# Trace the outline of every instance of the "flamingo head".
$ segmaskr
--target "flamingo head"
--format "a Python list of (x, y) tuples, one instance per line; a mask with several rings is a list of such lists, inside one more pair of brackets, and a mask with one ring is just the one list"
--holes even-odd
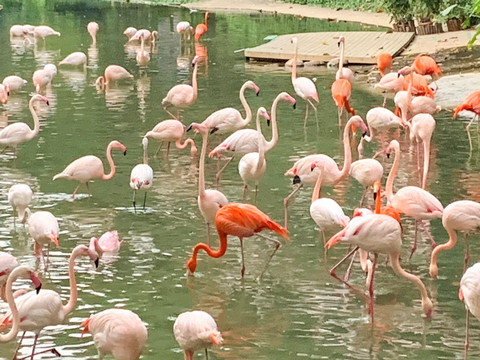
[(192, 63), (192, 67), (194, 67), (200, 60), (200, 56), (197, 55), (193, 58)]
[[(196, 133), (200, 133), (203, 137), (203, 135), (207, 135), (208, 133), (209, 128), (206, 126), (200, 123), (195, 123), (195, 122), (189, 125), (186, 130), (187, 132), (191, 130), (192, 130)], [(215, 132), (213, 128), (211, 133)]]
[(388, 159), (393, 150), (394, 151), (396, 152), (399, 151), (400, 147), (398, 141), (396, 140), (392, 140), (389, 145), (385, 151)]
[(374, 190), (373, 194), (374, 200), (375, 201), (377, 197), (380, 193), (381, 185), (380, 181), (375, 181), (375, 183), (373, 185), (373, 192)]
[(40, 280), (37, 276), (34, 271), (29, 270), (29, 276), (32, 283), (35, 289), (37, 294), (38, 294), (42, 286), (42, 284)]
[(197, 264), (196, 257), (193, 257), (189, 259), (186, 265), (187, 269), (187, 275), (192, 277), (196, 269)]
[(344, 45), (345, 40), (344, 36), (340, 36), (338, 40), (338, 41), (337, 45), (339, 46), (343, 43)]
[(58, 236), (58, 235), (53, 229), (51, 232), (50, 238), (52, 242), (54, 242), (57, 248), (59, 247)]
[(363, 216), (365, 216), (373, 214), (373, 213), (370, 209), (366, 208), (355, 208), (353, 212), (352, 217)]
[(412, 68), (410, 66), (406, 66), (402, 68), (403, 69), (398, 70), (398, 77), (402, 76), (406, 76), (410, 74), (412, 72)]
[(342, 240), (343, 240), (346, 233), (346, 229), (344, 229), (342, 230), (333, 236), (326, 242), (325, 247), (325, 248), (329, 249), (337, 243)]
[(298, 41), (297, 37), (292, 37), (291, 40), (291, 44), (292, 44), (296, 45)]
[(111, 142), (110, 145), (113, 148), (117, 148), (123, 151), (124, 156), (126, 155), (127, 151), (127, 149), (123, 144), (116, 140), (115, 140)]
[(294, 110), (295, 108), (296, 110), (296, 99), (291, 96), (291, 95), (286, 92), (283, 92), (279, 94), (277, 98), (280, 100), (282, 100), (289, 101), (292, 105)]
[(31, 99), (31, 101), (42, 101), (47, 105), (49, 105), (49, 101), (48, 98), (40, 94), (35, 94)]
[(252, 81), (248, 81), (247, 84), (248, 84), (247, 87), (254, 90), (256, 94), (256, 96), (258, 96), (260, 92), (260, 88)]
[(95, 267), (98, 268), (99, 263), (99, 259), (103, 256), (103, 251), (99, 244), (98, 239), (95, 237), (91, 237), (90, 241), (87, 254), (94, 263), (95, 263)]
[(364, 136), (367, 134), (368, 130), (368, 128), (362, 118), (358, 115), (353, 115), (348, 122), (349, 123), (351, 124), (351, 128), (354, 133), (358, 127), (359, 128), (362, 130), (362, 136)]
[(264, 107), (260, 107), (257, 111), (257, 115), (258, 117), (261, 116), (265, 118), (269, 127), (270, 123), (270, 117), (267, 111)]

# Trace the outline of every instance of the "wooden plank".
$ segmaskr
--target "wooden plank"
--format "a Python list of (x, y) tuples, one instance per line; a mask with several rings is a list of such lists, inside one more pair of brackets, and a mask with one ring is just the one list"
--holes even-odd
[(298, 37), (298, 58), (304, 61), (322, 61), (327, 62), (340, 56), (340, 50), (337, 45), (339, 36), (343, 35), (345, 38), (345, 62), (352, 64), (375, 64), (377, 55), (383, 52), (387, 52), (395, 56), (399, 54), (413, 39), (416, 34), (412, 33), (359, 32), (318, 32), (316, 33), (303, 33), (282, 35), (269, 42), (253, 48), (245, 49), (245, 58), (250, 59), (272, 61), (286, 61), (293, 58), (293, 46), (291, 43), (291, 37)]

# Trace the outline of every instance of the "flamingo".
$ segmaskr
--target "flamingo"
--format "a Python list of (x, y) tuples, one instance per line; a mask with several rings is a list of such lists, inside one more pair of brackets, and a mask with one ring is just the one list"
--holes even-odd
[(47, 244), (47, 261), (43, 260), (46, 268), (48, 263), (50, 243), (53, 242), (58, 249), (59, 245), (59, 226), (56, 218), (50, 211), (37, 211), (32, 214), (28, 208), (27, 211), (28, 231), (35, 243), (34, 249), (36, 258), (39, 259), (41, 255), (43, 259), (43, 246)]
[[(182, 84), (176, 85), (170, 89), (165, 97), (162, 101), (162, 105), (165, 110), (168, 114), (174, 118), (179, 119), (180, 115), (180, 110), (188, 107), (192, 105), (196, 102), (197, 96), (197, 76), (199, 57), (196, 55), (192, 61), (192, 65), (194, 68), (192, 75), (192, 85)], [(172, 107), (177, 108), (177, 116), (174, 116), (167, 108)]]
[(341, 171), (338, 166), (332, 158), (323, 154), (317, 154), (309, 155), (297, 161), (285, 174), (287, 176), (294, 176), (293, 183), (300, 185), (290, 193), (284, 200), (284, 215), (285, 221), (284, 225), (287, 229), (288, 219), (288, 204), (290, 199), (294, 195), (305, 185), (311, 186), (316, 183), (318, 176), (311, 171), (313, 164), (323, 167), (323, 175), (322, 181), (325, 185), (330, 186), (334, 185), (342, 179), (349, 173), (352, 159), (349, 135), (350, 129), (354, 126), (360, 128), (366, 133), (367, 127), (360, 116), (354, 115), (347, 123), (344, 129), (343, 135), (344, 155), (344, 164)]
[(193, 28), (188, 21), (179, 21), (181, 22), (177, 23), (176, 28), (177, 33), (183, 35), (183, 38), (187, 40), (190, 40), (190, 37), (194, 30)]
[(10, 37), (24, 37), (28, 35), (30, 33), (28, 28), (24, 25), (12, 25), (9, 30)]
[(255, 203), (257, 196), (259, 182), (263, 177), (266, 171), (265, 148), (265, 143), (263, 139), (260, 122), (260, 116), (264, 116), (268, 122), (270, 118), (265, 108), (260, 107), (257, 112), (256, 123), (258, 147), (258, 152), (251, 152), (244, 155), (239, 161), (238, 168), (239, 173), (244, 183), (244, 192), (243, 199), (245, 202), (249, 182), (255, 182)]
[(0, 298), (7, 302), (6, 293), (6, 284), (8, 277), (12, 270), (18, 266), (18, 262), (16, 258), (12, 255), (6, 252), (0, 251)]
[[(11, 329), (8, 333), (4, 334), (0, 334), (0, 342), (6, 342), (10, 341), (14, 339), (18, 333), (19, 329), (19, 325), (21, 320), (17, 306), (15, 302), (13, 293), (12, 292), (12, 285), (19, 277), (29, 278), (32, 282), (36, 290), (37, 295), (40, 290), (42, 285), (40, 281), (36, 275), (33, 270), (26, 266), (17, 266), (9, 272), (8, 278), (2, 289), (4, 292), (5, 297), (1, 297), (5, 299), (9, 306), (12, 319), (11, 321), (12, 325)], [(6, 319), (0, 319), (4, 321), (0, 322), (0, 327)]]
[[(379, 253), (386, 254), (389, 256), (391, 267), (397, 275), (401, 276), (414, 283), (420, 290), (422, 301), (422, 307), (425, 315), (430, 319), (433, 309), (433, 305), (429, 297), (425, 286), (419, 277), (408, 272), (403, 269), (400, 264), (400, 259), (402, 240), (401, 236), (402, 232), (399, 222), (389, 216), (381, 214), (373, 214), (371, 215), (354, 217), (345, 228), (336, 234), (324, 245), (329, 249), (339, 241), (356, 246), (349, 255), (353, 254), (358, 248), (375, 254), (373, 265), (369, 290), (370, 297), (369, 306), (372, 322), (374, 321), (373, 297), (373, 278), (378, 258)], [(331, 271), (332, 276), (336, 277), (335, 272), (336, 266)]]
[(124, 30), (123, 34), (127, 36), (128, 40), (129, 40), (137, 33), (137, 29), (133, 27), (128, 27)]
[(452, 203), (445, 207), (442, 217), (442, 223), (449, 236), (449, 239), (447, 243), (438, 245), (432, 252), (429, 273), (432, 278), (437, 278), (438, 272), (437, 259), (439, 252), (449, 250), (454, 247), (457, 241), (457, 231), (465, 232), (465, 237), (466, 247), (464, 265), (464, 272), (468, 265), (469, 255), (469, 233), (476, 231), (480, 228), (480, 204), (476, 202), (468, 200), (459, 200)]
[(6, 87), (8, 87), (8, 91), (11, 92), (16, 92), (20, 90), (27, 82), (27, 80), (15, 75), (12, 75), (5, 77), (2, 82), (2, 84)]
[(93, 21), (87, 24), (87, 30), (90, 35), (92, 39), (92, 44), (96, 44), (96, 35), (99, 29), (99, 24)]
[(150, 42), (154, 43), (158, 34), (158, 32), (154, 30), (152, 32), (146, 29), (140, 29), (135, 32), (135, 33), (129, 40), (129, 42), (136, 41), (141, 41), (141, 38), (144, 37), (145, 42)]
[(1, 84), (0, 85), (0, 102), (5, 105), (8, 101), (9, 92), (9, 88), (7, 85)]
[[(400, 189), (394, 194), (393, 191), (393, 183), (398, 169), (400, 158), (400, 146), (397, 140), (392, 140), (387, 149), (387, 155), (394, 151), (395, 157), (392, 167), (387, 179), (386, 188), (387, 203), (399, 212), (416, 220), (414, 244), (411, 251), (410, 258), (416, 249), (417, 243), (417, 234), (418, 222), (423, 225), (422, 220), (431, 220), (437, 218), (441, 218), (444, 210), (442, 205), (436, 197), (424, 189), (414, 186), (406, 186)], [(427, 235), (430, 239), (433, 247), (437, 246), (431, 234), (424, 228)]]
[(206, 12), (205, 14), (205, 18), (204, 23), (197, 24), (196, 28), (195, 26), (195, 30), (194, 39), (198, 41), (200, 37), (201, 36), (207, 32), (208, 29), (207, 20), (208, 22), (209, 12)]
[(195, 351), (205, 348), (206, 357), (208, 360), (208, 355), (207, 348), (213, 345), (222, 345), (223, 339), (215, 321), (211, 315), (204, 311), (197, 310), (184, 312), (179, 315), (174, 323), (173, 330), (176, 340), (184, 351), (184, 360), (193, 360)]
[(345, 38), (341, 35), (338, 40), (338, 45), (340, 48), (340, 53), (339, 68), (336, 74), (336, 80), (341, 79), (345, 79), (352, 83), (354, 82), (354, 74), (352, 70), (348, 68), (344, 68), (343, 66), (344, 58), (345, 42)]
[[(22, 342), (26, 331), (33, 331), (35, 335), (32, 351), (31, 360), (35, 354), (35, 349), (38, 337), (40, 332), (44, 327), (61, 324), (65, 319), (75, 308), (78, 294), (74, 268), (76, 258), (80, 257), (88, 257), (98, 265), (98, 253), (89, 251), (89, 248), (83, 245), (79, 245), (73, 249), (69, 259), (69, 266), (68, 271), (70, 283), (70, 296), (67, 304), (63, 305), (61, 295), (52, 290), (47, 289), (43, 289), (36, 293), (36, 291), (31, 291), (15, 299), (16, 306), (18, 310), (20, 320), (19, 329), (24, 332), (17, 347), (20, 348)], [(60, 357), (61, 356), (56, 349), (47, 349), (36, 354), (50, 352)], [(12, 322), (12, 314), (7, 314), (4, 318), (3, 323), (7, 324)]]
[(291, 78), (292, 84), (296, 94), (306, 101), (306, 112), (304, 122), (305, 127), (308, 116), (308, 105), (312, 106), (315, 112), (315, 116), (317, 117), (317, 111), (316, 107), (312, 101), (313, 100), (318, 103), (319, 101), (318, 94), (315, 85), (312, 80), (305, 77), (298, 77), (296, 72), (297, 64), (298, 40), (295, 36), (291, 40), (291, 42), (294, 46), (294, 56), (292, 66)]
[(108, 65), (104, 72), (104, 76), (97, 77), (95, 84), (102, 89), (109, 86), (110, 82), (119, 81), (125, 79), (130, 79), (134, 77), (133, 75), (129, 73), (126, 69), (121, 66), (117, 65)]
[(470, 127), (474, 120), (478, 121), (480, 114), (480, 89), (471, 93), (466, 97), (464, 101), (455, 108), (453, 118), (457, 117), (458, 113), (464, 110), (473, 112), (475, 114), (466, 127), (468, 138), (469, 138), (470, 150), (472, 150), (472, 142), (470, 134)]
[(392, 66), (392, 55), (388, 53), (382, 53), (377, 56), (377, 67), (379, 71), (382, 78), (386, 75), (385, 72), (386, 70), (390, 70)]
[(143, 152), (143, 163), (136, 165), (132, 170), (130, 176), (130, 186), (133, 190), (133, 206), (136, 211), (136, 203), (135, 199), (137, 191), (145, 191), (143, 209), (145, 209), (146, 198), (147, 194), (147, 190), (151, 188), (153, 181), (153, 170), (148, 164), (148, 139), (145, 135), (142, 140)]
[[(240, 129), (232, 134), (209, 153), (209, 157), (213, 157), (215, 156), (220, 157), (220, 154), (224, 152), (233, 152), (234, 154), (246, 154), (252, 152), (259, 152), (258, 141), (258, 135), (257, 130), (251, 129)], [(272, 137), (270, 141), (266, 141), (263, 137), (265, 153), (269, 151), (278, 143), (278, 134), (276, 114), (278, 104), (281, 100), (290, 102), (295, 109), (296, 100), (286, 92), (282, 92), (274, 99), (271, 110), (272, 133)], [(229, 163), (233, 160), (234, 156), (232, 156), (216, 175), (217, 184), (219, 184), (221, 174)], [(268, 114), (262, 112), (260, 115), (266, 118)]]
[(145, 37), (143, 36), (140, 37), (141, 41), (141, 46), (139, 50), (137, 51), (136, 58), (137, 64), (141, 66), (146, 66), (150, 61), (150, 56), (149, 52), (145, 50)]
[(210, 134), (216, 133), (221, 134), (229, 132), (233, 132), (242, 128), (243, 128), (249, 124), (252, 118), (252, 111), (245, 98), (244, 94), (246, 89), (253, 89), (258, 97), (260, 89), (254, 82), (249, 80), (244, 83), (241, 88), (239, 94), (240, 100), (244, 108), (246, 115), (243, 119), (241, 113), (236, 108), (229, 107), (218, 110), (209, 115), (201, 124), (205, 126), (210, 130)]
[(198, 190), (199, 194), (197, 200), (199, 209), (206, 222), (208, 243), (210, 246), (210, 224), (214, 224), (216, 214), (219, 209), (229, 203), (228, 200), (222, 192), (214, 189), (205, 189), (205, 160), (207, 148), (208, 136), (208, 128), (203, 124), (192, 123), (191, 127), (202, 136), (202, 147), (199, 162), (199, 171)]
[(275, 254), (281, 244), (278, 240), (267, 237), (258, 233), (263, 230), (268, 229), (277, 233), (288, 240), (288, 231), (280, 225), (270, 219), (270, 217), (253, 205), (238, 203), (230, 203), (218, 209), (215, 219), (215, 224), (219, 238), (220, 246), (219, 250), (212, 250), (207, 244), (199, 243), (194, 247), (192, 256), (187, 263), (187, 274), (192, 276), (195, 271), (197, 266), (197, 255), (199, 250), (203, 250), (210, 256), (216, 258), (222, 257), (225, 253), (227, 249), (227, 236), (230, 235), (239, 237), (241, 248), (242, 261), (241, 274), (243, 279), (245, 271), (243, 243), (243, 238), (252, 236), (256, 234), (266, 240), (274, 242), (275, 248), (267, 261), (264, 269), (259, 277), (261, 279), (272, 258)]
[[(167, 119), (169, 120), (164, 120), (158, 123), (152, 130), (147, 132), (144, 137), (148, 138), (152, 138), (158, 141), (163, 142), (168, 142), (167, 153), (167, 159), (169, 155), (170, 142), (175, 142), (176, 147), (181, 150), (186, 148), (189, 144), (191, 147), (190, 151), (192, 156), (195, 156), (197, 153), (197, 149), (195, 143), (193, 139), (188, 138), (182, 143), (182, 139), (185, 132), (186, 126), (179, 121), (175, 119)], [(155, 154), (156, 156), (161, 148), (161, 144)]]
[[(435, 97), (435, 93), (433, 91), (428, 85), (428, 83), (424, 76), (414, 72), (411, 72), (411, 70), (408, 66), (398, 71), (399, 74), (407, 74), (410, 70), (410, 74), (404, 77), (403, 90), (408, 90), (409, 84), (412, 83), (412, 89), (411, 91), (413, 96), (427, 96), (433, 98)], [(413, 78), (413, 83), (411, 79), (411, 78)]]
[(356, 179), (359, 183), (363, 186), (364, 190), (362, 197), (360, 201), (360, 206), (363, 206), (363, 203), (368, 191), (368, 188), (374, 185), (374, 183), (382, 179), (384, 170), (383, 167), (378, 160), (369, 158), (367, 159), (361, 159), (356, 161), (352, 163), (350, 168), (349, 175)]
[[(440, 68), (436, 62), (431, 56), (425, 55), (418, 55), (415, 59), (411, 66), (411, 69), (422, 76), (427, 75), (437, 76), (436, 77), (440, 76), (442, 72)], [(438, 85), (437, 88), (438, 90)]]
[(32, 77), (33, 84), (37, 93), (44, 92), (45, 88), (50, 84), (55, 76), (56, 76), (57, 72), (56, 66), (53, 64), (47, 64), (41, 69), (35, 71)]
[(113, 253), (118, 252), (122, 243), (119, 239), (119, 235), (117, 229), (112, 231), (106, 231), (98, 240), (96, 237), (92, 237), (90, 241), (89, 248), (91, 252), (96, 251), (100, 254), (107, 253)]
[(375, 84), (374, 88), (380, 88), (384, 93), (384, 100), (382, 105), (384, 108), (386, 104), (387, 92), (396, 93), (403, 89), (404, 79), (403, 75), (399, 74), (396, 72), (391, 72), (386, 74), (380, 79), (379, 83)]
[(335, 200), (328, 198), (321, 198), (321, 187), (323, 172), (320, 166), (313, 165), (311, 165), (316, 167), (313, 171), (318, 177), (312, 194), (312, 198), (310, 208), (310, 215), (320, 229), (324, 244), (326, 243), (325, 231), (338, 226), (344, 228), (350, 220), (350, 218), (344, 214), (343, 210)]
[(62, 61), (60, 61), (59, 65), (83, 66), (85, 70), (87, 61), (87, 56), (85, 53), (81, 52), (74, 52), (65, 57)]
[(28, 207), (32, 200), (33, 192), (29, 185), (25, 184), (15, 184), (10, 187), (8, 194), (8, 200), (13, 209), (13, 213), (14, 221), (15, 223), (15, 212), (17, 212), (18, 218), (24, 225), (27, 219), (25, 215)]
[[(421, 188), (424, 189), (426, 188), (426, 183), (429, 169), (430, 153), (430, 144), (434, 129), (435, 131), (436, 122), (432, 115), (425, 113), (414, 115), (411, 120), (408, 124), (410, 131), (409, 135), (410, 137), (410, 141), (417, 144), (417, 157), (419, 160), (419, 145), (421, 141), (423, 144), (423, 156), (424, 162), (422, 175)], [(420, 175), (420, 168), (418, 170)]]
[(48, 36), (59, 36), (61, 35), (60, 32), (56, 31), (52, 28), (48, 26), (42, 25), (40, 26), (35, 26), (34, 29), (33, 33), (35, 37), (40, 38), (42, 38), (45, 42), (45, 38)]
[(31, 140), (38, 135), (40, 128), (40, 122), (38, 116), (35, 111), (34, 106), (35, 101), (41, 101), (49, 105), (48, 99), (40, 94), (36, 94), (32, 96), (29, 102), (29, 109), (33, 118), (34, 122), (34, 126), (33, 131), (26, 123), (20, 122), (14, 123), (7, 126), (0, 131), (0, 144), (6, 147), (12, 147), (16, 157), (16, 151), (18, 145), (26, 142)]
[(466, 325), (465, 346), (465, 350), (468, 350), (469, 346), (469, 318), (470, 312), (478, 319), (480, 320), (480, 305), (478, 301), (480, 294), (480, 263), (477, 263), (467, 269), (463, 275), (460, 282), (459, 297), (460, 300), (465, 302), (466, 314)]
[(84, 328), (82, 335), (88, 332), (92, 334), (94, 343), (98, 351), (99, 359), (103, 359), (105, 355), (111, 354), (115, 359), (124, 360), (139, 360), (147, 342), (148, 334), (147, 328), (137, 314), (129, 310), (114, 308), (108, 309), (92, 315), (81, 324)]
[(75, 160), (68, 165), (61, 173), (57, 174), (53, 177), (53, 181), (59, 178), (65, 178), (69, 180), (74, 180), (79, 182), (72, 195), (73, 200), (78, 189), (82, 183), (86, 184), (89, 195), (91, 196), (89, 185), (89, 181), (95, 179), (110, 180), (115, 175), (116, 169), (114, 162), (111, 155), (111, 149), (118, 149), (122, 150), (125, 156), (127, 150), (125, 146), (117, 140), (113, 140), (108, 145), (106, 151), (106, 155), (110, 168), (110, 172), (105, 175), (102, 160), (95, 156), (91, 155), (84, 156)]
[(332, 85), (331, 88), (332, 97), (338, 109), (339, 127), (341, 124), (341, 116), (344, 109), (352, 115), (355, 115), (355, 110), (350, 107), (349, 100), (351, 96), (351, 83), (346, 79), (337, 79)]

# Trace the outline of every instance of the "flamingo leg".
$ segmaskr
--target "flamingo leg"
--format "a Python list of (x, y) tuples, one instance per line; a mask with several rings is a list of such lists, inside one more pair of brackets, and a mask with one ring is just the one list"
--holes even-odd
[(308, 117), (308, 110), (309, 106), (308, 101), (307, 99), (306, 106), (306, 111), (304, 121), (304, 127), (306, 127), (306, 125)]
[(412, 247), (409, 259), (410, 260), (413, 255), (413, 254), (417, 248), (417, 244), (418, 230), (418, 226), (419, 220), (415, 220), (415, 230), (414, 243)]
[(243, 202), (247, 201), (246, 200), (248, 190), (248, 186), (246, 183), (244, 186), (243, 198)]
[(90, 197), (92, 196), (89, 186), (89, 182), (87, 180), (86, 184), (87, 190)]
[(317, 124), (318, 122), (318, 114), (317, 109), (314, 103), (309, 99), (307, 99), (307, 102), (311, 105), (314, 110), (316, 119)]
[[(345, 282), (348, 282), (350, 278), (351, 274), (351, 272), (355, 258), (356, 253), (354, 253), (351, 258), (351, 260), (348, 266), (345, 274), (343, 278)], [(348, 253), (351, 249), (351, 246), (350, 244), (348, 251)]]
[(80, 182), (77, 187), (75, 189), (72, 195), (72, 199), (75, 199), (75, 196), (81, 184)]
[(271, 260), (281, 245), (281, 243), (279, 240), (267, 237), (267, 236), (261, 234), (257, 234), (258, 236), (263, 238), (274, 243), (275, 244), (275, 248), (267, 260), (267, 261), (263, 270), (258, 279), (261, 280), (270, 263)]
[(234, 156), (232, 156), (224, 165), (216, 174), (216, 183), (218, 189), (220, 183), (221, 175), (224, 170), (234, 158)]
[(257, 201), (258, 187), (258, 186), (256, 183), (255, 188), (254, 202), (256, 205)]
[(468, 308), (466, 306), (466, 324), (465, 341), (465, 352), (467, 352), (469, 348), (469, 321), (470, 313)]
[(243, 238), (240, 238), (239, 236), (241, 248), (241, 275), (242, 279), (244, 278), (245, 268), (244, 257), (244, 253)]
[(384, 98), (382, 106), (383, 107), (387, 106), (386, 105), (387, 98), (387, 94), (388, 93), (384, 92)]
[(207, 231), (207, 239), (209, 247), (210, 247), (211, 232), (210, 227), (210, 225), (207, 221), (206, 225)]
[(173, 115), (173, 113), (171, 113), (165, 106), (164, 109), (173, 119), (177, 119), (178, 120), (177, 116)]
[(419, 187), (422, 187), (423, 189), (421, 181), (423, 175), (422, 172), (420, 165), (420, 157), (419, 144), (417, 141), (416, 145), (417, 157), (417, 169), (418, 177)]
[(154, 156), (157, 156), (161, 149), (163, 144), (163, 142), (160, 142), (160, 144), (156, 151)]
[(143, 210), (145, 210), (146, 205), (146, 201), (147, 193), (145, 190), (144, 199), (143, 206)]
[(360, 207), (363, 207), (363, 205), (366, 195), (367, 197), (368, 190), (368, 186), (366, 186), (362, 195), (360, 202)]
[(134, 188), (133, 195), (133, 203), (134, 211), (136, 214), (136, 191)]
[(15, 352), (15, 356), (14, 356), (13, 360), (16, 360), (16, 356), (20, 348), (26, 333), (26, 331), (23, 332), (18, 345)]
[(302, 182), (298, 187), (291, 192), (284, 200), (284, 226), (287, 230), (288, 218), (288, 205), (290, 198), (296, 194), (303, 186)]
[(369, 286), (369, 297), (370, 297), (368, 313), (369, 312), (371, 316), (372, 325), (374, 322), (374, 274), (375, 272), (378, 259), (378, 253), (374, 253), (374, 260), (370, 275), (369, 276), (370, 281)]
[(421, 219), (419, 222), (422, 227), (423, 230), (429, 239), (430, 239), (432, 248), (433, 250), (437, 245), (433, 237), (430, 232), (426, 226)]
[(169, 141), (167, 144), (167, 155), (166, 153), (167, 160), (169, 156), (170, 146), (171, 145)]
[(466, 269), (467, 269), (470, 255), (469, 254), (469, 240), (468, 233), (465, 233), (465, 240), (466, 246), (464, 262), (464, 266), (463, 273), (465, 273)]
[(470, 133), (470, 127), (473, 122), (476, 118), (478, 116), (474, 116), (467, 125), (466, 128), (467, 133), (469, 141), (470, 149), (471, 152), (472, 150), (472, 141)]

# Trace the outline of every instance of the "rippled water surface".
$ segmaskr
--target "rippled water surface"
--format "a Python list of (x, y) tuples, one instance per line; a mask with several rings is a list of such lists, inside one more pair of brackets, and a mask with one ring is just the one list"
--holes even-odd
[[(240, 251), (238, 239), (231, 237), (226, 255), (217, 260), (200, 253), (196, 276), (187, 278), (184, 266), (195, 243), (206, 240), (205, 224), (197, 208), (197, 159), (192, 160), (188, 152), (172, 148), (168, 160), (165, 148), (155, 157), (156, 142), (151, 143), (149, 154), (155, 177), (145, 211), (133, 212), (129, 172), (142, 159), (141, 136), (168, 116), (161, 107), (161, 100), (172, 85), (189, 81), (194, 48), (181, 46), (180, 37), (172, 30), (179, 20), (201, 23), (204, 14), (173, 8), (102, 2), (4, 2), (0, 17), (0, 77), (16, 73), (30, 82), (0, 110), (1, 120), (32, 122), (27, 103), (33, 91), (31, 79), (33, 71), (49, 62), (57, 63), (72, 51), (83, 51), (89, 55), (87, 71), (61, 67), (47, 95), (51, 106), (39, 108), (42, 125), (39, 137), (19, 147), (17, 161), (8, 151), (0, 156), (0, 249), (15, 254), (20, 262), (34, 266), (33, 245), (26, 229), (14, 224), (6, 196), (10, 185), (25, 181), (36, 191), (32, 210), (49, 209), (60, 221), (60, 248), (52, 249), (49, 271), (39, 268), (45, 288), (54, 289), (68, 299), (67, 261), (71, 249), (108, 230), (118, 230), (124, 243), (119, 254), (104, 260), (96, 271), (87, 261), (77, 260), (78, 305), (63, 325), (45, 328), (38, 341), (39, 350), (55, 345), (65, 359), (95, 359), (97, 354), (90, 336), (81, 337), (80, 322), (92, 313), (116, 306), (133, 310), (148, 324), (149, 340), (143, 359), (179, 359), (183, 357), (171, 331), (176, 315), (190, 309), (201, 309), (212, 313), (224, 335), (224, 345), (212, 350), (210, 359), (310, 359), (333, 358), (378, 359), (463, 358), (464, 306), (458, 299), (458, 284), (463, 268), (463, 242), (439, 258), (440, 276), (436, 282), (428, 278), (430, 247), (427, 239), (421, 239), (416, 254), (408, 261), (413, 234), (413, 221), (403, 221), (404, 241), (403, 266), (423, 279), (436, 307), (430, 322), (423, 317), (418, 290), (407, 281), (397, 277), (381, 258), (376, 276), (376, 322), (371, 326), (364, 301), (330, 276), (328, 271), (347, 251), (341, 244), (324, 256), (319, 233), (309, 215), (311, 188), (303, 189), (291, 204), (289, 228), (292, 241), (281, 247), (261, 282), (256, 281), (272, 246), (256, 236), (245, 241), (246, 279), (240, 280)], [(261, 89), (260, 96), (245, 94), (253, 109), (270, 105), (279, 91), (293, 93), (288, 70), (273, 64), (248, 64), (237, 50), (260, 44), (267, 35), (309, 31), (338, 30), (362, 30), (362, 26), (280, 16), (211, 14), (208, 31), (195, 49), (206, 57), (198, 72), (199, 94), (196, 104), (184, 112), (184, 123), (204, 120), (212, 111), (229, 105), (241, 109), (237, 91), (246, 80), (253, 80)], [(277, 221), (283, 222), (283, 199), (292, 189), (291, 180), (282, 174), (300, 157), (313, 153), (326, 153), (342, 164), (343, 148), (330, 88), (335, 73), (319, 67), (306, 75), (316, 78), (320, 98), (318, 127), (312, 116), (303, 131), (304, 102), (299, 99), (296, 111), (282, 102), (278, 109), (280, 141), (267, 156), (268, 171), (260, 186), (257, 205)], [(473, 130), (474, 149), (471, 157), (463, 122), (452, 120), (450, 111), (438, 113), (428, 188), (445, 204), (463, 198), (479, 201), (478, 138)], [(63, 179), (51, 181), (71, 160), (90, 153), (105, 159), (106, 144), (116, 138), (128, 147), (127, 157), (114, 152), (117, 173), (111, 181), (91, 183), (92, 198), (82, 194), (74, 202), (69, 198), (76, 184)], [(136, 64), (134, 48), (126, 46), (123, 30), (128, 26), (156, 29), (160, 35), (149, 66), (140, 69)], [(34, 45), (9, 39), (8, 30), (12, 24), (48, 24), (63, 34)], [(345, 179), (335, 189), (325, 188), (322, 193), (337, 200), (349, 215), (358, 204), (363, 190), (355, 180)], [(95, 90), (94, 82), (108, 64), (120, 64), (134, 74), (134, 79), (111, 88), (107, 93)], [(416, 155), (405, 136), (391, 133), (399, 138), (404, 152), (396, 185), (417, 184)], [(354, 87), (351, 103), (363, 117), (369, 108), (382, 104), (382, 97), (358, 82)], [(234, 163), (224, 173), (221, 189), (231, 201), (242, 201), (243, 186)], [(475, 359), (480, 353), (479, 323), (473, 318), (470, 355)], [(93, 47), (85, 26), (94, 19), (100, 26), (97, 46)], [(440, 244), (448, 240), (439, 220), (431, 222), (431, 231)], [(0, 359), (12, 358), (16, 347), (13, 342), (0, 345)], [(217, 161), (207, 160), (207, 186), (213, 187)], [(365, 280), (357, 265), (351, 281), (361, 289)], [(29, 354), (34, 335), (28, 334), (20, 354)], [(474, 236), (471, 242), (472, 263), (480, 250)], [(366, 155), (373, 154), (380, 145), (375, 142), (366, 146)], [(213, 144), (222, 141), (219, 135), (210, 138)], [(392, 160), (382, 160), (388, 170)], [(193, 137), (200, 147), (200, 136)]]

